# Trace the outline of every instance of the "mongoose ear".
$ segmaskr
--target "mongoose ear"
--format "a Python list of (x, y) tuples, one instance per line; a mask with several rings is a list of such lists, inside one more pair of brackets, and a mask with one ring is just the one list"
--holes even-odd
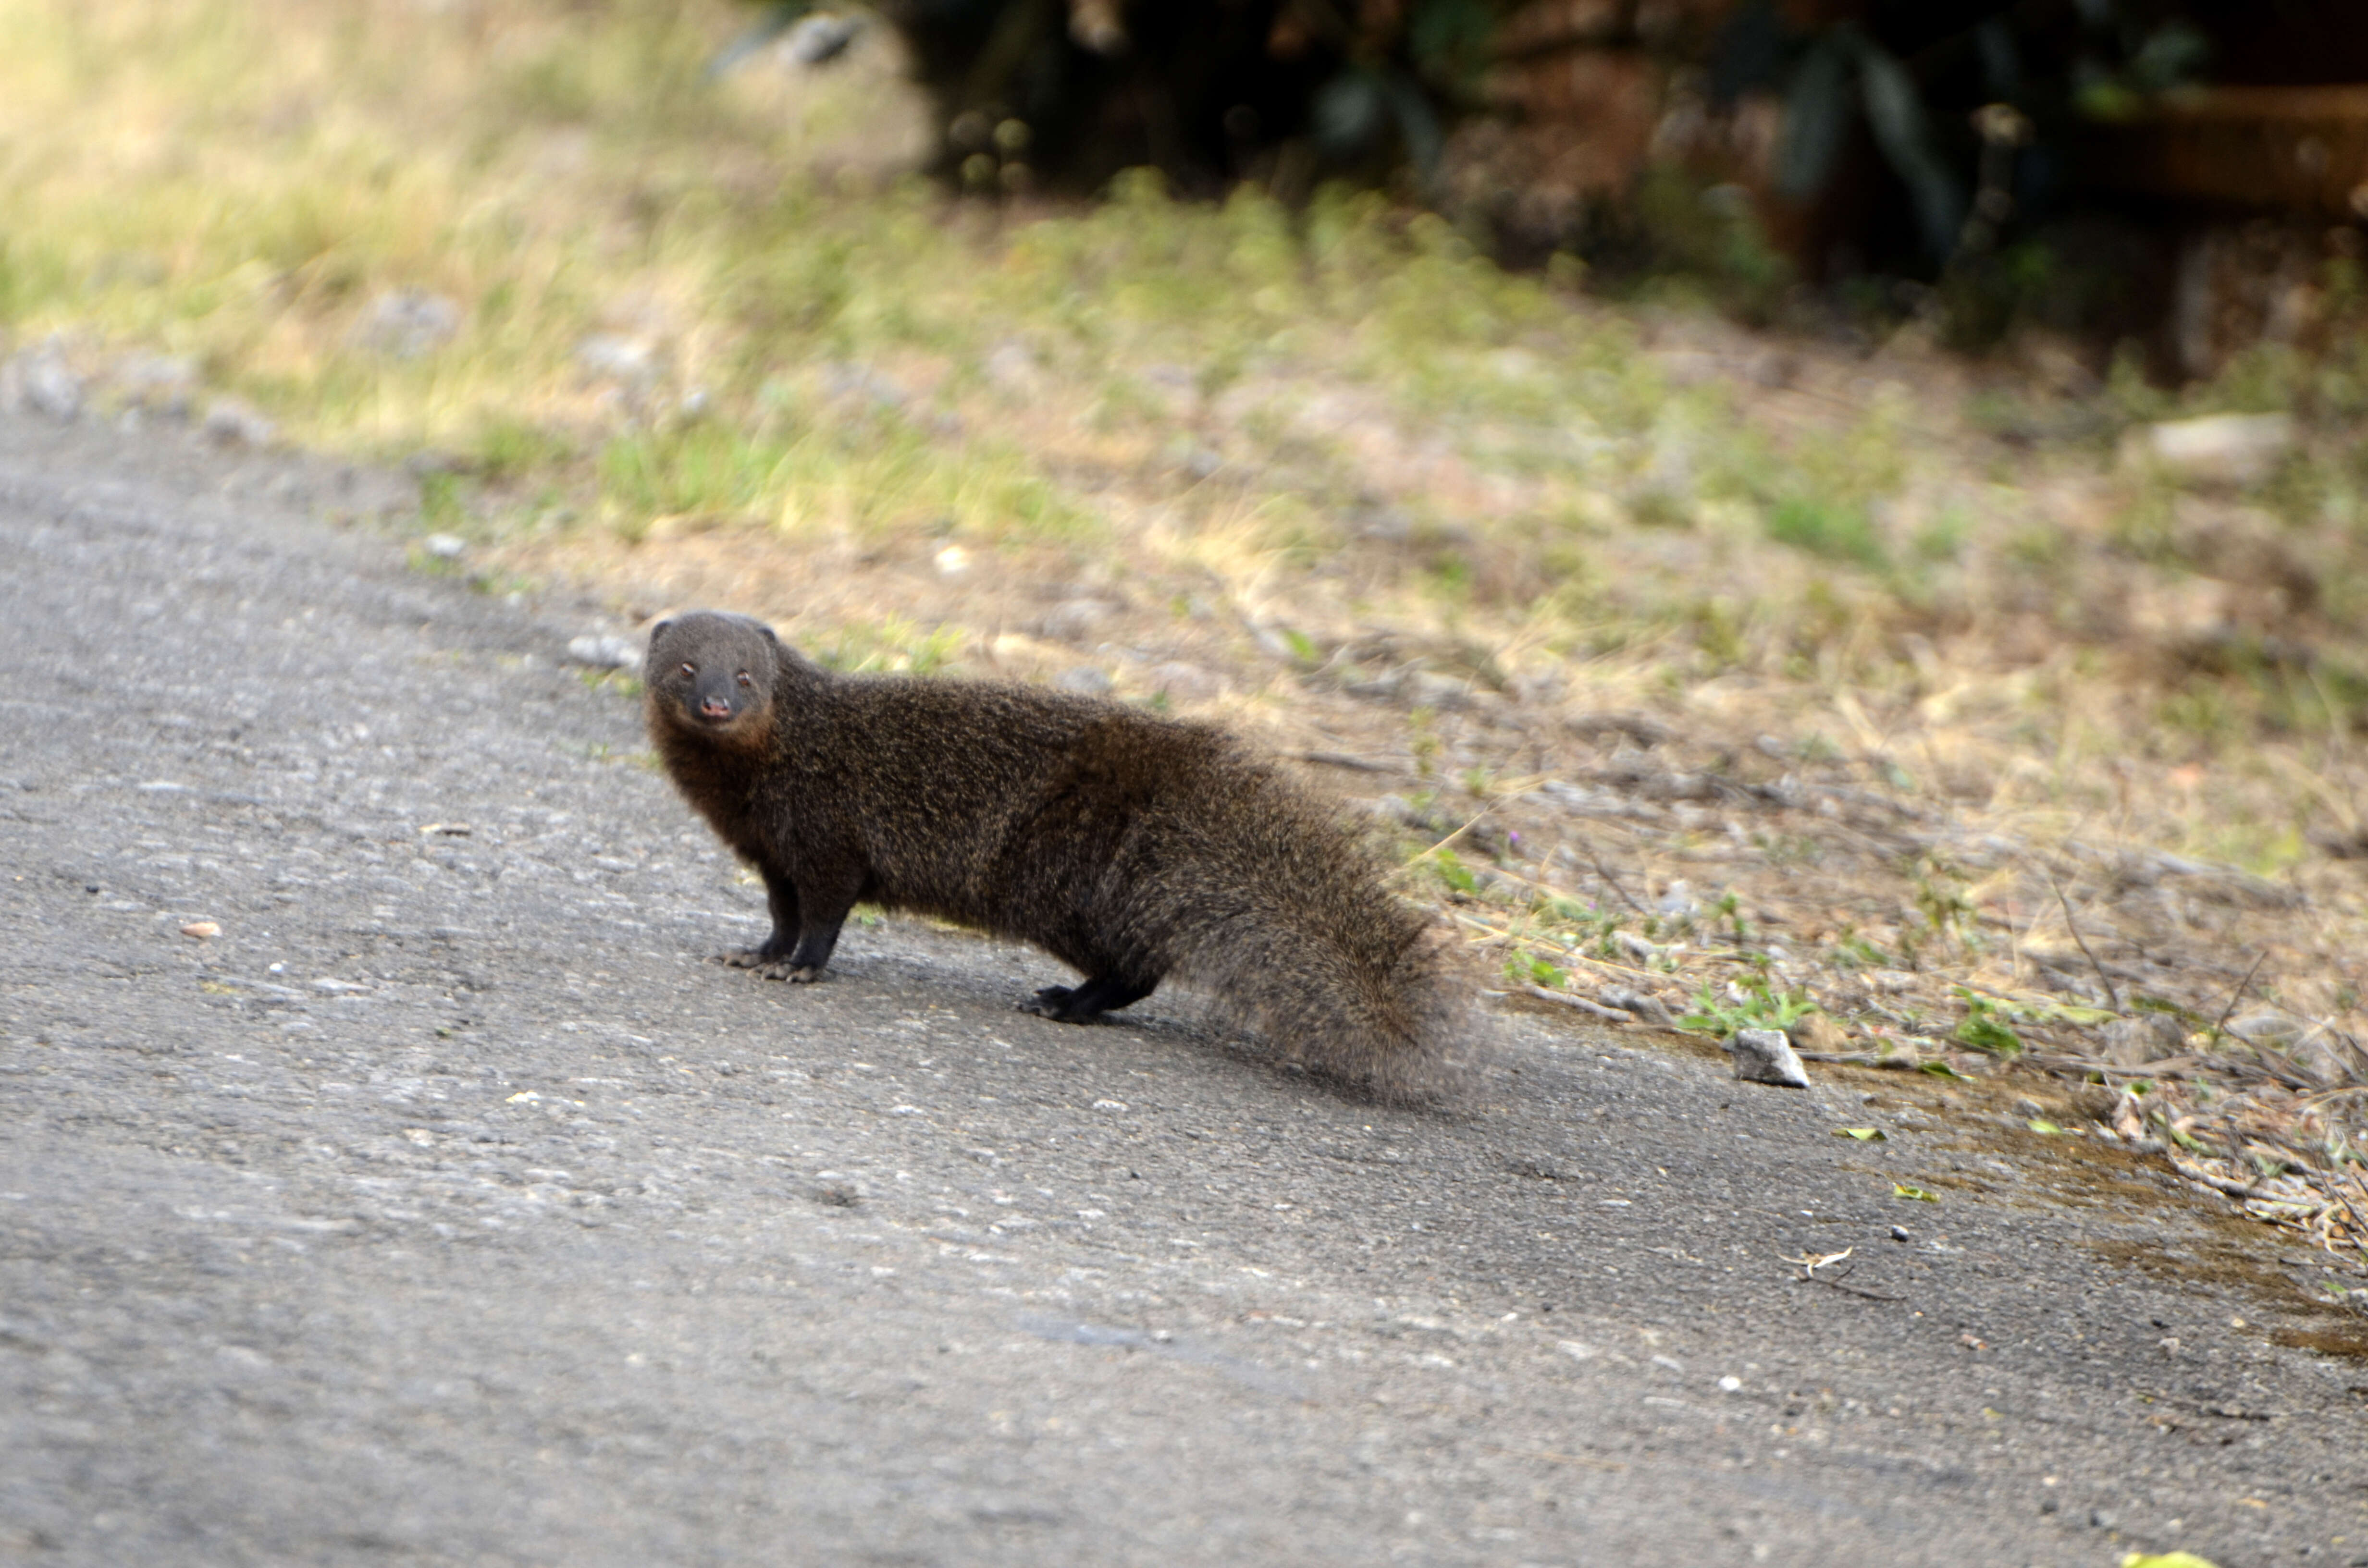
[(651, 630), (650, 636), (653, 641), (666, 633), (673, 624), (672, 619), (658, 621)]
[(758, 629), (767, 642), (777, 648), (780, 646), (780, 641), (770, 623), (757, 622)]

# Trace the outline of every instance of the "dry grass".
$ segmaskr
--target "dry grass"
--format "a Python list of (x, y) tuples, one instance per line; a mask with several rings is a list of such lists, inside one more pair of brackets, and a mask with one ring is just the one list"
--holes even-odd
[[(1262, 736), (1377, 806), (1417, 892), (1439, 900), (1508, 985), (1728, 1026), (1782, 1020), (1825, 1054), (1975, 1073), (2013, 1055), (2120, 1089), (2091, 1135), (2159, 1140), (2226, 1185), (2306, 1179), (2328, 1245), (2368, 1248), (2340, 1181), (2361, 1168), (2368, 1070), (2362, 1050), (2363, 474), (2353, 449), (2368, 382), (2349, 350), (2310, 363), (2268, 352), (2176, 403), (2122, 372), (2097, 382), (2044, 349), (1991, 368), (1942, 358), (1913, 325), (1866, 349), (1754, 337), (1704, 316), (1590, 304), (1562, 277), (1507, 278), (1440, 224), (1349, 196), (1291, 215), (1249, 192), (1220, 210), (1179, 208), (1140, 181), (1093, 211), (956, 204), (905, 180), (919, 131), (881, 36), (831, 74), (760, 64), (719, 85), (700, 67), (743, 16), (728, 5), (101, 0), (0, 8), (0, 318), (15, 345), (80, 370), (101, 414), (154, 396), (154, 353), (184, 357), (199, 392), (259, 403), (293, 440), (370, 456), (429, 458), (423, 524), (469, 532), (488, 574), (595, 583), (630, 617), (695, 600), (762, 612), (844, 663), (1042, 676), (1089, 665), (1126, 697), (1207, 712)], [(2302, 415), (2306, 439), (2273, 474), (2245, 487), (2184, 487), (2114, 458), (2124, 428), (2170, 413), (2278, 406)], [(428, 295), (451, 317), (407, 341), (400, 305)]]

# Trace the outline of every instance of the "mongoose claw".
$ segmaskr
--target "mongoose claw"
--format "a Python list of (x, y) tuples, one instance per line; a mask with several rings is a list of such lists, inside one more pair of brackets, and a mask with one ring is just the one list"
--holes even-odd
[(821, 967), (796, 964), (785, 959), (757, 965), (754, 971), (760, 979), (794, 983), (814, 983), (821, 982), (825, 976)]
[(774, 966), (781, 962), (781, 954), (766, 952), (762, 948), (746, 948), (733, 949), (713, 956), (712, 961), (733, 968), (760, 970)]

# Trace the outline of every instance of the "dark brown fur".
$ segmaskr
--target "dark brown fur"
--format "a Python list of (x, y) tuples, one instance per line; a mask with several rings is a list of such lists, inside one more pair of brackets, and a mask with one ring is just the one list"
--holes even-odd
[(1426, 918), (1386, 889), (1381, 869), (1336, 814), (1217, 730), (1148, 714), (1118, 703), (1015, 686), (829, 673), (784, 647), (758, 621), (694, 611), (656, 628), (647, 662), (647, 719), (657, 751), (684, 796), (766, 881), (775, 928), (767, 943), (726, 960), (791, 982), (819, 979), (849, 908), (860, 900), (934, 915), (1035, 943), (1087, 975), (1084, 984), (1040, 991), (1030, 1011), (1081, 1023), (1140, 999), (1170, 975), (1203, 984), (1305, 1064), (1393, 1095), (1418, 1091), (1432, 1081), (1457, 1014)]

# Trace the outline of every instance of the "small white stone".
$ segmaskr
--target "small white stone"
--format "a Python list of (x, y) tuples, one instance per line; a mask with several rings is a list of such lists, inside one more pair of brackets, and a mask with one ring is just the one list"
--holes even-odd
[(62, 423), (72, 423), (80, 414), (83, 403), (83, 383), (60, 358), (43, 356), (35, 358), (24, 371), (24, 399), (27, 405)]
[(2285, 414), (2220, 415), (2155, 424), (2135, 433), (2130, 450), (2142, 462), (2148, 461), (2182, 478), (2236, 485), (2252, 484), (2268, 476), (2280, 459), (2295, 445), (2297, 434), (2294, 419)]
[(1741, 1029), (1726, 1044), (1733, 1058), (1735, 1076), (1741, 1080), (1790, 1087), (1808, 1087), (1808, 1077), (1783, 1031), (1773, 1029)]
[(811, 69), (837, 59), (863, 30), (867, 21), (862, 16), (829, 12), (804, 16), (790, 28), (779, 47), (782, 63), (794, 68)]
[(613, 635), (586, 635), (572, 639), (567, 647), (568, 657), (575, 663), (595, 668), (607, 669), (631, 669), (638, 666), (643, 661), (642, 650), (630, 639)]
[(575, 356), (579, 366), (592, 376), (630, 383), (643, 383), (656, 377), (659, 357), (656, 346), (647, 340), (616, 335), (604, 334), (588, 336), (577, 344)]

